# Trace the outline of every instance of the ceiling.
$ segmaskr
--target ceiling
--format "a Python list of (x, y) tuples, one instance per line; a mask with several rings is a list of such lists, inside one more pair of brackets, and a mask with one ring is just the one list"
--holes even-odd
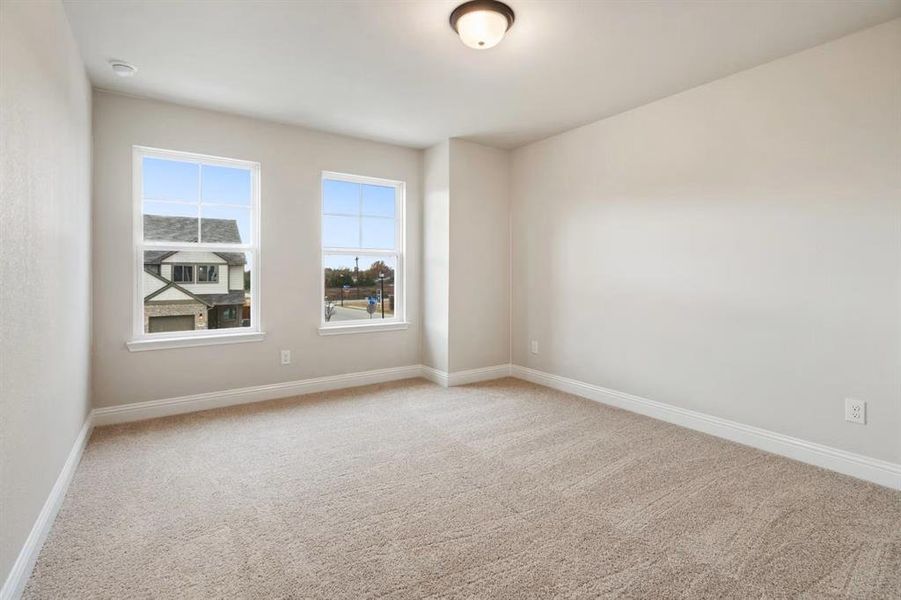
[[(516, 12), (516, 21), (505, 40), (494, 49), (479, 51), (465, 48), (448, 25), (448, 15), (459, 2), (442, 0), (248, 1), (243, 2), (199, 1), (68, 0), (66, 10), (93, 84), (98, 88), (247, 115), (415, 147), (426, 147), (449, 137), (460, 137), (500, 147), (513, 147), (623, 111), (901, 15), (901, 0), (707, 1), (660, 0), (626, 1), (507, 0)], [(112, 58), (133, 62), (140, 72), (132, 79), (115, 78), (107, 62)]]

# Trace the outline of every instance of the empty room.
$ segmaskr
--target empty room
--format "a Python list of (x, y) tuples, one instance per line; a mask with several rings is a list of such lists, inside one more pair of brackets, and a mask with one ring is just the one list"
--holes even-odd
[(901, 599), (901, 0), (0, 0), (0, 599), (358, 599), (807, 598)]

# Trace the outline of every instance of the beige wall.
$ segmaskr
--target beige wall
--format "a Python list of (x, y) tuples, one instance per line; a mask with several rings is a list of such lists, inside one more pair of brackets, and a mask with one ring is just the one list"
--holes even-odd
[(509, 363), (510, 338), (509, 333), (509, 152), (453, 138), (450, 142), (450, 199), (449, 356), (448, 371), (454, 372)]
[[(95, 406), (99, 407), (351, 372), (419, 364), (421, 213), (421, 151), (313, 131), (309, 129), (99, 92), (94, 96), (94, 226)], [(130, 353), (125, 346), (132, 330), (132, 248), (131, 145), (143, 145), (261, 162), (262, 212), (262, 326), (268, 335), (263, 342)], [(325, 170), (402, 180), (407, 183), (407, 317), (411, 324), (408, 330), (322, 337), (317, 333), (320, 316), (320, 175)], [(282, 367), (279, 362), (280, 349), (293, 350), (293, 364)], [(185, 368), (186, 364), (212, 366), (216, 368)]]
[[(513, 358), (516, 363), (885, 460), (901, 461), (901, 103), (901, 19), (850, 36), (516, 150), (512, 168), (513, 269)], [(843, 399), (848, 396), (867, 400), (870, 422), (864, 427), (843, 421)], [(539, 355), (529, 353), (529, 339), (539, 340)]]
[(22, 2), (0, 1), (0, 229), (0, 292), (0, 584), (5, 581), (83, 425), (89, 409), (89, 366), (91, 315), (90, 288), (90, 89), (61, 4), (54, 2)]
[(457, 139), (450, 139), (427, 150), (424, 157), (424, 173), (423, 262), (425, 266), (423, 281), (424, 314), (421, 363), (444, 372), (455, 372), (509, 363), (510, 338), (509, 333), (509, 152)]
[(443, 371), (448, 371), (450, 244), (449, 232), (450, 218), (449, 142), (443, 142), (425, 151), (423, 165), (424, 198), (423, 217), (423, 269), (422, 292), (423, 301), (422, 364)]

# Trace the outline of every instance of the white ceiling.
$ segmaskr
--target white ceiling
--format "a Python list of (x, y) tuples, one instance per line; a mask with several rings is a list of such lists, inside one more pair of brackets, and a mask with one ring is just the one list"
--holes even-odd
[[(248, 1), (244, 2), (201, 1), (163, 2), (150, 1), (66, 0), (65, 7), (95, 87), (308, 126), (314, 128), (418, 147), (426, 147), (448, 137), (462, 137), (501, 147), (513, 147), (658, 99), (901, 15), (901, 0), (707, 1), (551, 1), (507, 0), (516, 12), (516, 24), (498, 47), (480, 52), (464, 47), (448, 25), (449, 12), (460, 2), (441, 0)], [(112, 58), (130, 61), (140, 69), (132, 80), (114, 77), (107, 62)]]

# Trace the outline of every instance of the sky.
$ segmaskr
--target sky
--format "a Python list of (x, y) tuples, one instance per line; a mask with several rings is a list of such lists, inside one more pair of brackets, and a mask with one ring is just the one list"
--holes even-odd
[[(336, 269), (347, 268), (352, 270), (354, 267), (354, 258), (358, 256), (338, 255), (326, 255), (323, 259), (325, 267)], [(395, 263), (396, 261), (394, 257), (376, 256), (359, 254), (359, 270), (367, 270), (374, 262), (381, 261), (393, 269), (396, 267)]]
[(322, 241), (324, 247), (337, 247), (383, 249), (393, 249), (395, 245), (395, 189), (391, 187), (364, 184), (326, 179), (323, 183), (323, 208)]
[[(145, 214), (218, 218), (237, 220), (242, 243), (252, 243), (251, 210), (251, 171), (244, 169), (203, 165), (192, 163), (146, 157), (143, 160), (143, 208)], [(322, 205), (323, 209), (322, 238), (324, 247), (391, 249), (395, 248), (395, 188), (327, 179), (323, 181)]]

